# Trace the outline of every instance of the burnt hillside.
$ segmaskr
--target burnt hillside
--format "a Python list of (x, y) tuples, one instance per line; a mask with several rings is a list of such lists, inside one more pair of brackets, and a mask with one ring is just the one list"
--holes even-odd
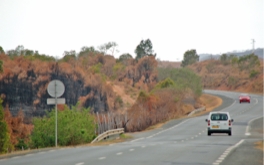
[(3, 62), (3, 73), (0, 74), (0, 93), (1, 97), (4, 101), (2, 106), (8, 106), (12, 114), (16, 115), (21, 108), (27, 116), (41, 116), (45, 114), (45, 110), (50, 110), (55, 106), (51, 105), (47, 105), (47, 98), (51, 98), (47, 92), (48, 83), (52, 80), (57, 79), (62, 81), (65, 86), (65, 92), (61, 97), (66, 99), (66, 104), (69, 106), (74, 105), (78, 102), (85, 107), (91, 107), (93, 112), (102, 112), (119, 110), (121, 102), (117, 99), (118, 97), (113, 90), (112, 86), (105, 82), (109, 79), (112, 81), (124, 81), (132, 87), (147, 90), (157, 82), (156, 74), (154, 70), (156, 63), (155, 59), (148, 58), (142, 59), (137, 62), (132, 59), (129, 61), (122, 61), (118, 62), (113, 56), (105, 56), (100, 54), (94, 55), (87, 55), (77, 59), (69, 57), (64, 58), (57, 62), (53, 61), (48, 61), (37, 59), (32, 60), (26, 56), (18, 56), (13, 58), (1, 53), (0, 58)]

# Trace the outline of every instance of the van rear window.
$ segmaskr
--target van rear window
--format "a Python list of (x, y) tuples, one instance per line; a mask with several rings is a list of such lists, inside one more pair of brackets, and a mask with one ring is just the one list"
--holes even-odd
[(227, 114), (213, 114), (212, 113), (211, 118), (212, 121), (219, 120), (224, 121), (228, 120), (228, 118)]

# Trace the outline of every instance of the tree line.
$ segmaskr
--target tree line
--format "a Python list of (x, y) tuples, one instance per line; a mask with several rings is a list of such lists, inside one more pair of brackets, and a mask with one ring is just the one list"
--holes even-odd
[[(74, 76), (72, 79), (76, 79), (76, 75), (82, 75), (92, 79), (91, 83), (98, 81), (115, 80), (124, 81), (141, 90), (136, 99), (136, 103), (129, 108), (125, 117), (122, 113), (117, 114), (115, 122), (121, 123), (125, 130), (130, 132), (143, 130), (154, 124), (174, 118), (180, 115), (185, 115), (181, 108), (183, 99), (188, 95), (192, 95), (197, 99), (201, 94), (202, 90), (201, 79), (193, 72), (187, 68), (176, 69), (168, 68), (157, 68), (157, 63), (151, 40), (141, 40), (135, 51), (136, 55), (135, 59), (128, 53), (122, 55), (116, 60), (107, 56), (107, 51), (113, 55), (117, 50), (117, 43), (111, 42), (101, 45), (98, 51), (93, 47), (83, 47), (79, 53), (72, 51), (65, 51), (63, 58), (59, 61), (63, 67), (65, 72), (70, 72), (74, 66), (78, 67)], [(10, 114), (6, 108), (5, 112), (0, 104), (0, 129), (3, 130), (0, 134), (0, 152), (5, 152), (16, 149), (37, 148), (47, 147), (55, 145), (54, 137), (55, 135), (54, 128), (55, 123), (54, 110), (47, 112), (44, 117), (33, 118), (31, 125), (24, 123), (22, 111), (15, 117)], [(80, 97), (80, 103), (70, 107), (64, 106), (58, 113), (58, 119), (60, 122), (58, 130), (58, 142), (59, 146), (75, 145), (89, 142), (95, 138), (98, 127), (98, 120), (103, 120), (90, 112), (90, 107), (87, 108), (83, 107), (86, 103), (85, 101), (91, 96)], [(22, 46), (18, 46), (16, 49), (5, 52), (9, 57), (20, 61), (24, 58), (30, 60), (37, 60), (48, 62), (57, 60), (54, 58), (41, 53), (41, 55), (36, 51), (26, 49)], [(114, 106), (118, 107), (123, 105), (122, 97), (118, 96), (114, 100)], [(101, 76), (96, 78), (91, 76), (92, 74)], [(0, 63), (0, 70), (3, 63)], [(195, 54), (195, 50), (190, 52)], [(89, 71), (90, 75), (85, 72)], [(76, 58), (79, 59), (76, 63)], [(22, 78), (22, 75), (17, 76)]]

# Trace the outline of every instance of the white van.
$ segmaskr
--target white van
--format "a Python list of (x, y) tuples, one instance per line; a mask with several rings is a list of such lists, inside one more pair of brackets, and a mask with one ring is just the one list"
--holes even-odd
[(231, 119), (229, 112), (210, 112), (208, 117), (205, 121), (207, 122), (208, 126), (208, 136), (209, 136), (213, 133), (228, 133), (229, 136), (233, 135), (232, 134), (232, 128), (231, 130), (233, 119)]

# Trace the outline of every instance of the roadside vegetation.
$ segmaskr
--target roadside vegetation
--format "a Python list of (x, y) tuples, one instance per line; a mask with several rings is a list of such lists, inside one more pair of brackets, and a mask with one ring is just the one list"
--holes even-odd
[(202, 80), (203, 88), (208, 89), (212, 89), (227, 90), (263, 94), (263, 60), (259, 59), (256, 55), (252, 54), (241, 56), (230, 55), (222, 54), (218, 60), (214, 59), (204, 61), (196, 63), (186, 66), (191, 69), (200, 76)]
[[(263, 92), (263, 63), (253, 54), (241, 57), (222, 55), (220, 59), (198, 62), (199, 58), (195, 50), (187, 50), (184, 54), (184, 59), (180, 68), (170, 67), (159, 67), (156, 58), (151, 40), (147, 39), (139, 42), (135, 49), (136, 57), (134, 58), (128, 53), (123, 54), (116, 60), (113, 55), (118, 51), (118, 43), (110, 42), (101, 45), (97, 48), (85, 46), (78, 52), (72, 50), (64, 52), (63, 58), (59, 59), (27, 49), (20, 45), (13, 50), (4, 51), (0, 46), (0, 96), (1, 100), (0, 105), (0, 153), (5, 153), (17, 150), (50, 147), (55, 146), (55, 116), (54, 107), (46, 106), (47, 90), (47, 84), (54, 78), (60, 79), (67, 85), (64, 97), (68, 106), (58, 105), (58, 146), (78, 145), (91, 142), (97, 135), (99, 126), (112, 122), (113, 128), (124, 127), (126, 132), (141, 131), (174, 118), (178, 118), (186, 115), (194, 109), (209, 105), (208, 100), (216, 101), (209, 96), (202, 96), (202, 89), (215, 89), (234, 90), (252, 92)], [(22, 109), (23, 106), (32, 108)], [(111, 119), (104, 117), (111, 115)], [(219, 99), (216, 104), (220, 104)], [(9, 109), (15, 107), (16, 109)]]
[[(58, 123), (58, 130), (57, 134), (58, 138), (58, 146), (65, 146), (82, 144), (91, 142), (96, 136), (95, 133), (96, 127), (95, 122), (95, 118), (89, 112), (89, 108), (79, 108), (76, 106), (72, 106), (71, 110), (67, 106), (62, 110), (58, 111), (58, 115), (57, 119)], [(48, 112), (46, 116), (39, 118), (33, 118), (33, 122), (34, 128), (31, 135), (31, 139), (30, 144), (32, 148), (39, 148), (50, 147), (54, 146), (55, 142), (55, 110)]]

